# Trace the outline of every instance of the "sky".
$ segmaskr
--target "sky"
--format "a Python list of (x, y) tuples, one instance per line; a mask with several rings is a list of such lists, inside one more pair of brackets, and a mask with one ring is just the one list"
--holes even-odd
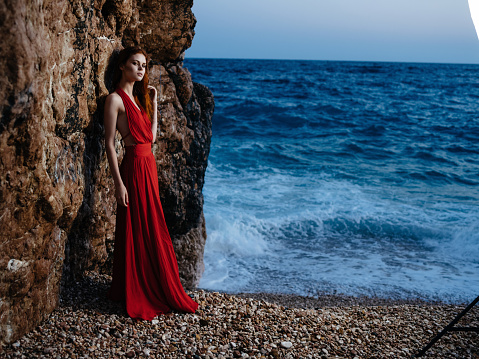
[(469, 11), (468, 0), (195, 0), (192, 9), (197, 21), (192, 47), (186, 51), (186, 58), (229, 58), (375, 61), (453, 63), (464, 63), (479, 64), (479, 42)]

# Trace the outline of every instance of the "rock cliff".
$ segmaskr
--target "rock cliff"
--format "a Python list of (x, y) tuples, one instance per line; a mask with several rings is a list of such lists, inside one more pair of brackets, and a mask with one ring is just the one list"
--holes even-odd
[[(205, 86), (192, 82), (190, 73), (183, 66), (184, 51), (191, 45), (196, 20), (191, 10), (193, 0), (61, 0), (53, 1), (5, 0), (0, 3), (0, 29), (2, 36), (0, 50), (0, 232), (0, 343), (11, 342), (35, 326), (54, 309), (58, 302), (61, 279), (66, 286), (88, 268), (108, 272), (111, 267), (116, 206), (113, 194), (114, 187), (104, 149), (102, 116), (104, 100), (110, 89), (109, 69), (114, 51), (128, 45), (141, 45), (150, 55), (150, 83), (161, 92), (160, 134), (152, 149), (157, 160), (161, 197), (166, 219), (176, 252), (182, 281), (186, 288), (198, 284), (203, 268), (203, 253), (206, 236), (204, 219), (202, 190), (211, 136), (211, 119), (214, 108), (213, 96)], [(121, 158), (122, 148), (118, 142), (117, 150)]]

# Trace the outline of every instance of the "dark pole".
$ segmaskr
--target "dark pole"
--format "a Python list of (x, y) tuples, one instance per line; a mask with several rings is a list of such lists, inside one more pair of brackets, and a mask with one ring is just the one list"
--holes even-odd
[(466, 307), (461, 313), (457, 315), (455, 319), (449, 323), (446, 327), (427, 344), (415, 357), (419, 357), (423, 356), (426, 352), (428, 350), (445, 334), (450, 331), (470, 331), (479, 332), (479, 328), (469, 327), (454, 327), (455, 324), (471, 309), (479, 302), (479, 295), (475, 300)]

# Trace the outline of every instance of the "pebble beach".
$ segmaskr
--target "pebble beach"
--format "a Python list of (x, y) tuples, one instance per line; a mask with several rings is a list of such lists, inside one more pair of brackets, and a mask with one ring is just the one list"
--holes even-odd
[[(241, 293), (236, 295), (200, 290), (188, 292), (200, 305), (195, 314), (172, 313), (160, 316), (152, 321), (137, 321), (129, 318), (122, 304), (112, 302), (105, 298), (111, 278), (91, 271), (80, 281), (62, 292), (59, 307), (35, 329), (10, 345), (4, 346), (0, 352), (1, 358), (230, 358), (411, 358), (437, 333), (464, 309), (465, 304), (457, 305), (416, 301), (401, 301), (377, 298), (358, 298), (342, 296), (326, 295), (317, 298), (265, 293)], [(423, 358), (479, 358), (479, 333), (469, 332), (448, 333), (428, 351)], [(473, 308), (458, 325), (464, 326), (479, 326), (479, 308)]]

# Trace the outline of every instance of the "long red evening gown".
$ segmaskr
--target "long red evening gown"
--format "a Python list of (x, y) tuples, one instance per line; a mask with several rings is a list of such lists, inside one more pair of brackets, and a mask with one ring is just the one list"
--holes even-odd
[(185, 292), (180, 281), (176, 257), (165, 221), (160, 199), (156, 162), (151, 150), (152, 133), (150, 121), (145, 111), (137, 106), (123, 90), (117, 87), (116, 91), (122, 98), (126, 111), (130, 133), (124, 137), (132, 135), (137, 145), (126, 147), (126, 152), (120, 167), (120, 173), (127, 190), (129, 200), (128, 207), (118, 205), (117, 210), (112, 284), (109, 293), (110, 300), (125, 300), (127, 313), (131, 318), (150, 320), (159, 314), (169, 313), (172, 309), (184, 312), (195, 312), (198, 306)]

